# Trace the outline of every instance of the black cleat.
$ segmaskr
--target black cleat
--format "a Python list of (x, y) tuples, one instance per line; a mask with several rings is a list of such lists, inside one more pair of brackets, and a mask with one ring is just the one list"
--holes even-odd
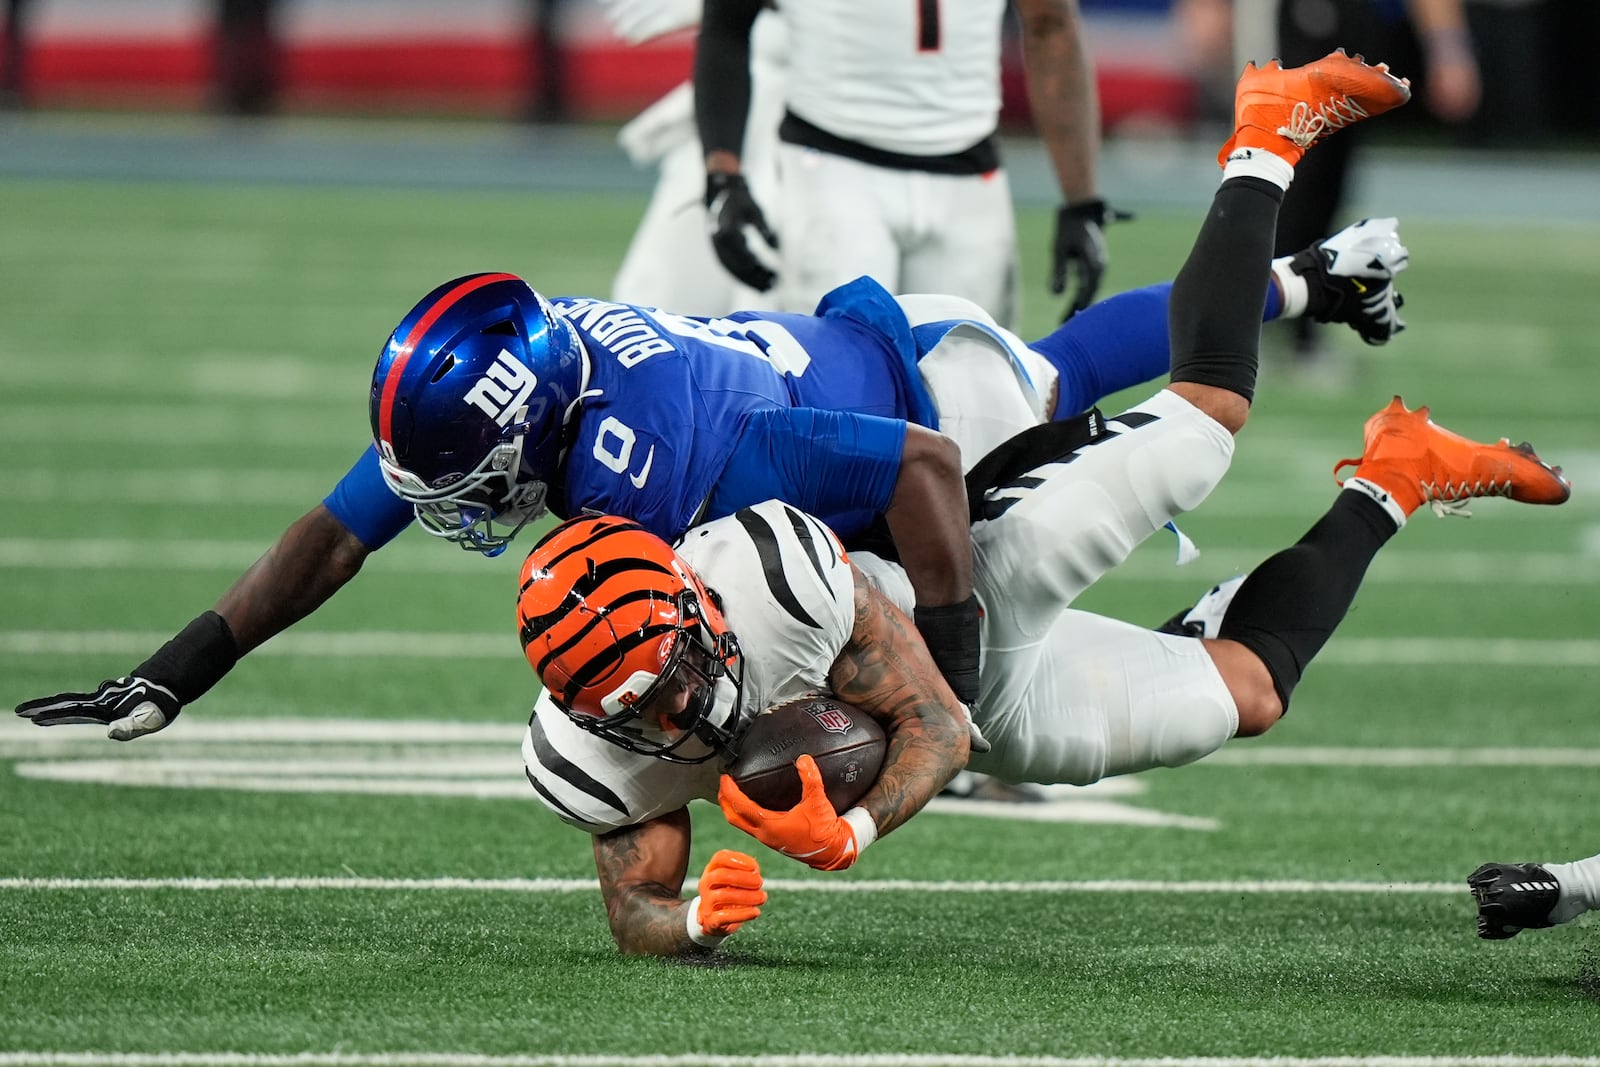
[(1477, 928), (1479, 938), (1494, 940), (1508, 939), (1525, 929), (1541, 929), (1553, 926), (1549, 916), (1558, 904), (1560, 885), (1550, 871), (1538, 864), (1487, 863), (1482, 865), (1469, 875), (1467, 881), (1478, 908)]

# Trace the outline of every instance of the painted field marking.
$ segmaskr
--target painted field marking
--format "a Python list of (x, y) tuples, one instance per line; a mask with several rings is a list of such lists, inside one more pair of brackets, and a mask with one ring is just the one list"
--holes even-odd
[[(0, 471), (0, 498), (18, 502), (47, 503), (114, 503), (181, 505), (232, 503), (243, 504), (309, 504), (327, 492), (338, 473), (325, 470), (297, 472), (280, 469), (214, 468), (91, 470), (68, 474), (60, 470), (32, 468)], [(262, 549), (273, 533), (263, 529)]]
[[(322, 464), (298, 469), (188, 467), (173, 469), (146, 468), (109, 471), (31, 467), (0, 472), (0, 498), (15, 502), (181, 506), (206, 506), (218, 504), (309, 505), (327, 492), (340, 472)], [(1261, 478), (1229, 482), (1202, 506), (1205, 518), (1304, 518), (1309, 522), (1330, 500), (1329, 486), (1301, 477), (1286, 485), (1274, 485)], [(1586, 454), (1576, 462), (1563, 453), (1563, 468), (1579, 486), (1600, 486), (1600, 454)], [(1600, 511), (1600, 499), (1592, 494), (1577, 496), (1547, 521), (1569, 522)], [(1524, 508), (1492, 504), (1474, 512), (1474, 523), (1527, 522)], [(259, 547), (263, 548), (274, 532), (263, 528)], [(1324, 465), (1319, 458), (1312, 466), (1319, 477)]]
[(181, 1051), (133, 1053), (102, 1051), (56, 1052), (0, 1051), (0, 1067), (1600, 1067), (1600, 1057), (1563, 1055), (1413, 1056), (1383, 1055), (1304, 1057), (1283, 1056), (1229, 1057), (1079, 1057), (1040, 1055), (988, 1055), (933, 1053), (832, 1054), (820, 1053), (734, 1055), (682, 1054), (490, 1054), (438, 1051), (365, 1053), (349, 1052), (254, 1053)]
[(499, 1055), (471, 1052), (0, 1052), (0, 1067), (1600, 1067), (1600, 1056), (1151, 1056), (992, 1056), (951, 1053), (765, 1053), (757, 1055), (723, 1056), (694, 1053), (658, 1053), (646, 1055), (596, 1053)]
[[(52, 571), (106, 570), (210, 572), (240, 570), (256, 560), (271, 546), (271, 534), (249, 539), (0, 538), (0, 569)], [(1580, 552), (1449, 551), (1393, 550), (1380, 555), (1365, 579), (1368, 584), (1410, 584), (1479, 585), (1490, 572), (1503, 584), (1564, 587), (1600, 584), (1600, 556), (1595, 555), (1587, 534), (1579, 534)], [(418, 573), (468, 573), (492, 575), (503, 573), (485, 559), (420, 542), (398, 544), (374, 556), (371, 565)], [(1194, 566), (1176, 567), (1165, 551), (1138, 553), (1116, 568), (1109, 577), (1182, 584), (1198, 593), (1210, 581), (1227, 576)], [(1281, 545), (1201, 545), (1207, 556), (1230, 561), (1248, 560), (1245, 569), (1285, 546)]]
[[(523, 727), (513, 724), (331, 719), (188, 720), (172, 731), (131, 746), (111, 746), (98, 727), (82, 725), (40, 729), (18, 718), (0, 718), (0, 760), (13, 759), (12, 773), (33, 780), (143, 788), (197, 789), (276, 793), (456, 797), (526, 801), (534, 798), (520, 771), (518, 753)], [(1136, 775), (1110, 778), (1082, 787), (1063, 785), (1042, 787), (1043, 801), (1025, 804), (934, 798), (926, 813), (1035, 822), (1160, 827), (1212, 832), (1221, 825), (1213, 817), (1160, 810), (1131, 801), (1148, 793), (1148, 779)], [(1489, 766), (1600, 767), (1600, 749), (1564, 748), (1492, 749), (1263, 746), (1226, 747), (1203, 762), (1219, 765), (1438, 767)]]
[[(1066, 894), (1085, 893), (1208, 894), (1262, 894), (1466, 895), (1465, 882), (1407, 882), (1397, 883), (1297, 880), (1234, 881), (1230, 880), (1022, 880), (1018, 881), (883, 879), (840, 880), (767, 878), (762, 884), (788, 892), (859, 893), (905, 892), (965, 894), (1000, 893)], [(596, 879), (522, 878), (490, 879), (449, 878), (307, 877), (288, 876), (257, 878), (52, 878), (0, 877), (0, 891), (17, 892), (58, 891), (108, 891), (164, 889), (201, 892), (268, 891), (501, 892), (532, 894), (598, 892)], [(689, 878), (684, 886), (694, 886), (697, 880)]]

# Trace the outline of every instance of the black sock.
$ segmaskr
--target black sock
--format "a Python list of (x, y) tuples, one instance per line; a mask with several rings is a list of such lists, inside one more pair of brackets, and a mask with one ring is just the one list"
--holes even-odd
[(1341, 492), (1325, 515), (1293, 546), (1268, 558), (1251, 572), (1239, 588), (1220, 625), (1218, 637), (1240, 642), (1258, 655), (1267, 666), (1285, 710), (1302, 673), (1345, 616), (1375, 554), (1399, 528), (1380, 504), (1356, 491)]
[(1219, 188), (1187, 260), (1173, 282), (1169, 304), (1169, 326), (1172, 351), (1170, 381), (1184, 381), (1227, 389), (1249, 400), (1253, 398), (1262, 318), (1264, 311), (1278, 212), (1285, 191), (1270, 182), (1250, 176), (1226, 180)]

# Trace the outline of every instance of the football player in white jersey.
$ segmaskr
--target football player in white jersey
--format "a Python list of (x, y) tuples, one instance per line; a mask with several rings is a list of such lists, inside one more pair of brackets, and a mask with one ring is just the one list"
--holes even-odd
[[(809, 311), (824, 293), (864, 272), (880, 279), (892, 292), (945, 292), (973, 300), (1009, 328), (1017, 324), (1016, 237), (1009, 183), (996, 146), (1004, 0), (917, 1), (892, 4), (821, 0), (775, 5), (786, 32), (786, 109), (778, 135), (781, 226), (765, 212), (775, 204), (747, 181), (745, 151), (768, 136), (764, 128), (748, 137), (749, 124), (769, 121), (750, 104), (764, 84), (751, 70), (751, 31), (765, 0), (705, 0), (694, 76), (696, 120), (705, 157), (707, 203), (717, 256), (732, 275), (760, 291), (778, 286), (780, 310)], [(1107, 261), (1102, 229), (1109, 211), (1095, 190), (1100, 113), (1091, 64), (1082, 40), (1077, 0), (1018, 0), (1030, 104), (1063, 195), (1052, 252), (1052, 292), (1064, 292), (1069, 269), (1077, 278), (1067, 314), (1090, 305)], [(778, 270), (757, 250), (763, 243), (776, 253)]]
[[(1301, 152), (1334, 124), (1304, 129), (1304, 115), (1376, 115), (1408, 99), (1406, 83), (1339, 53), (1296, 71), (1248, 68), (1240, 86), (1236, 133), (1223, 150), (1224, 181), (1172, 293), (1173, 355), (1168, 387), (1082, 440), (1062, 439), (1062, 423), (1029, 429), (982, 461), (970, 511), (985, 653), (971, 720), (932, 664), (905, 611), (913, 601), (900, 569), (866, 553), (847, 554), (826, 527), (784, 503), (768, 502), (689, 531), (676, 551), (626, 520), (583, 517), (555, 529), (532, 550), (520, 574), (519, 620), (524, 651), (545, 685), (523, 745), (527, 775), (546, 805), (591, 835), (612, 931), (623, 951), (672, 955), (711, 948), (758, 914), (765, 895), (755, 858), (725, 849), (712, 858), (691, 901), (681, 899), (690, 846), (689, 799), (716, 797), (729, 821), (772, 848), (821, 870), (841, 869), (923, 806), (964, 765), (1014, 781), (1077, 783), (1200, 759), (1233, 737), (1261, 734), (1281, 717), (1304, 668), (1343, 617), (1373, 556), (1422, 504), (1457, 510), (1471, 497), (1497, 495), (1531, 503), (1561, 504), (1571, 486), (1526, 445), (1478, 444), (1442, 429), (1396, 400), (1367, 422), (1364, 452), (1331, 509), (1297, 544), (1265, 561), (1236, 591), (1217, 638), (1195, 641), (1068, 609), (1074, 598), (1152, 533), (1205, 498), (1226, 469), (1253, 395), (1260, 303), (1254, 298), (1268, 269), (1278, 202)], [(808, 756), (798, 761), (805, 793), (792, 811), (760, 809), (719, 772), (753, 715), (789, 697), (826, 690), (883, 722), (890, 742), (880, 777), (855, 808), (837, 815)]]
[[(626, 952), (677, 955), (717, 947), (766, 902), (759, 865), (749, 854), (723, 849), (712, 857), (691, 900), (681, 898), (690, 851), (689, 800), (716, 798), (730, 822), (785, 855), (824, 871), (849, 867), (871, 843), (916, 814), (963, 765), (1018, 782), (1088, 784), (1110, 776), (1195, 762), (1236, 736), (1259, 736), (1281, 718), (1304, 669), (1342, 620), (1374, 555), (1423, 503), (1457, 511), (1472, 497), (1499, 496), (1534, 504), (1561, 504), (1571, 486), (1526, 445), (1472, 443), (1395, 400), (1367, 422), (1363, 453), (1330, 510), (1294, 545), (1262, 562), (1239, 586), (1216, 638), (1182, 638), (1069, 608), (1072, 599), (1165, 522), (1200, 501), (1225, 469), (1233, 447), (1225, 408), (1179, 381), (1108, 424), (1105, 433), (985, 491), (973, 529), (986, 654), (972, 720), (942, 681), (906, 612), (914, 599), (899, 567), (866, 553), (846, 554), (826, 526), (788, 505), (772, 500), (689, 531), (676, 550), (631, 522), (613, 517), (581, 518), (558, 527), (533, 548), (520, 573), (519, 624), (526, 654), (545, 685), (522, 745), (527, 776), (548, 808), (590, 834), (613, 936)], [(808, 756), (799, 760), (803, 799), (790, 811), (763, 810), (720, 773), (744, 726), (763, 709), (803, 694), (828, 692), (880, 720), (890, 741), (882, 774), (856, 807), (837, 815)], [(1521, 925), (1549, 925), (1582, 912), (1581, 893), (1559, 899), (1554, 879), (1544, 877)], [(1048, 455), (1049, 445), (1035, 441), (1023, 450)]]
[[(722, 268), (707, 237), (702, 195), (705, 185), (703, 155), (695, 126), (692, 84), (686, 80), (621, 128), (618, 141), (635, 166), (657, 168), (657, 178), (645, 213), (635, 231), (613, 282), (612, 299), (623, 303), (656, 307), (694, 316), (721, 316), (737, 310), (778, 310), (776, 295), (743, 284)], [(784, 32), (777, 16), (769, 12), (756, 19), (750, 38), (750, 96), (748, 128), (743, 148), (744, 175), (759, 202), (766, 204), (776, 226), (780, 204), (774, 155), (778, 125), (782, 117), (785, 70)], [(639, 44), (699, 24), (701, 0), (603, 0), (602, 6), (615, 32), (629, 44)]]

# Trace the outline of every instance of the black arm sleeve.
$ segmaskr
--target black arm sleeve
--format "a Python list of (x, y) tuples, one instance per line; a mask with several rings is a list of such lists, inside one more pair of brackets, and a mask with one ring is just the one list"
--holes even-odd
[(704, 0), (693, 75), (696, 123), (704, 154), (721, 149), (741, 156), (750, 100), (750, 35), (753, 24), (762, 7), (761, 0)]

